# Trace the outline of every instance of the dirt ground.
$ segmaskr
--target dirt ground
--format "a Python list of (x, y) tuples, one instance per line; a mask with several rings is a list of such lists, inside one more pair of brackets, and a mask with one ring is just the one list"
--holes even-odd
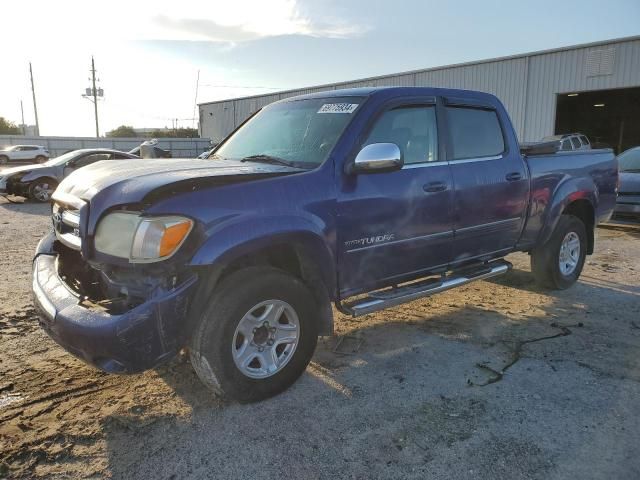
[(215, 478), (253, 479), (262, 478), (418, 478), (565, 479), (640, 478), (640, 227), (614, 226), (598, 229), (597, 254), (589, 258), (580, 282), (568, 291), (548, 293), (534, 286), (526, 255), (513, 255), (514, 271), (496, 280), (486, 281), (356, 320), (336, 314), (336, 336), (322, 340), (309, 370), (290, 390), (273, 399), (254, 405), (224, 404), (211, 397), (199, 383), (185, 358), (140, 376), (113, 376), (100, 373), (63, 351), (40, 330), (30, 299), (30, 262), (36, 243), (49, 227), (48, 206), (0, 201), (0, 478), (137, 478), (148, 479)]

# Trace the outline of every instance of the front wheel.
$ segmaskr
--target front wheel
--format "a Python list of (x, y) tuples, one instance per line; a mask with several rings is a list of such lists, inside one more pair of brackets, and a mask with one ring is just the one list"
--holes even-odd
[(40, 179), (33, 182), (29, 188), (29, 197), (34, 200), (38, 202), (45, 203), (50, 201), (53, 193), (57, 187), (57, 182), (53, 180), (49, 179)]
[(537, 283), (541, 286), (552, 289), (566, 289), (573, 285), (579, 277), (583, 268), (586, 256), (587, 246), (587, 237), (585, 225), (579, 218), (572, 215), (562, 215), (550, 239), (542, 246), (537, 248), (531, 252), (531, 268)]
[(317, 343), (318, 321), (318, 308), (312, 294), (301, 280), (283, 271), (270, 267), (250, 267), (234, 273), (222, 281), (200, 313), (190, 344), (190, 354), (193, 367), (202, 382), (219, 396), (245, 403), (262, 400), (278, 394), (293, 384), (304, 371), (311, 359)]
[(35, 160), (36, 160), (36, 163), (41, 164), (46, 162), (47, 161), (47, 157), (40, 155), (41, 156), (37, 156)]

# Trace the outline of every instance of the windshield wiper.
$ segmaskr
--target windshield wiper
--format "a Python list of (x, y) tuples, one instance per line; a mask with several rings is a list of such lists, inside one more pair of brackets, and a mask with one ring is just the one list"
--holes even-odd
[(272, 164), (277, 165), (289, 166), (293, 166), (293, 164), (283, 159), (278, 157), (265, 154), (256, 154), (258, 155), (253, 155), (245, 157), (240, 160), (242, 162), (256, 162)]

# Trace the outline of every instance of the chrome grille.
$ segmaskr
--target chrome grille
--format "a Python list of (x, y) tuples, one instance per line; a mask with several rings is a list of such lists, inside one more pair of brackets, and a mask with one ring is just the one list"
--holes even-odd
[(68, 247), (76, 250), (80, 250), (82, 245), (80, 234), (80, 224), (81, 218), (79, 209), (57, 201), (54, 202), (52, 209), (52, 217), (53, 225), (56, 236), (59, 241)]

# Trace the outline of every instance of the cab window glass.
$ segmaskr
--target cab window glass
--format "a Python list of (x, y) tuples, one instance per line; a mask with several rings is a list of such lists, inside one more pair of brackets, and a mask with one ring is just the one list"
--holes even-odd
[(505, 149), (505, 143), (501, 127), (496, 112), (492, 110), (460, 107), (446, 107), (452, 161), (456, 160), (497, 156), (503, 153)]
[(370, 132), (363, 146), (375, 143), (394, 143), (399, 147), (405, 164), (413, 164), (437, 161), (437, 129), (435, 107), (431, 106), (409, 106), (389, 110), (382, 114)]

